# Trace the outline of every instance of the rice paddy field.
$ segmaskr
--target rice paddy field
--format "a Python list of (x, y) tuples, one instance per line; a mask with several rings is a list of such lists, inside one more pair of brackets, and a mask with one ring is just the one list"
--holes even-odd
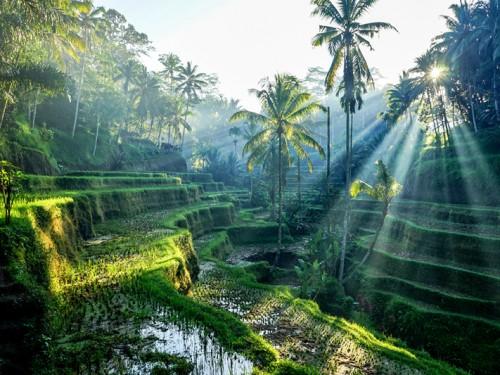
[[(21, 236), (2, 230), (2, 241), (11, 241), (15, 256), (14, 263), (19, 269), (13, 278), (1, 282), (18, 304), (13, 307), (3, 302), (2, 338), (15, 334), (18, 353), (36, 348), (40, 351), (31, 364), (38, 373), (52, 373), (55, 369), (69, 373), (93, 374), (98, 373), (135, 374), (154, 373), (203, 374), (298, 373), (355, 374), (359, 373), (388, 374), (454, 374), (462, 371), (409, 347), (402, 342), (350, 321), (323, 313), (314, 302), (297, 298), (293, 278), (278, 279), (270, 284), (257, 281), (270, 272), (269, 264), (256, 255), (274, 251), (277, 228), (275, 223), (266, 221), (258, 210), (239, 210), (239, 199), (247, 198), (241, 191), (207, 192), (193, 180), (185, 185), (182, 178), (162, 175), (113, 176), (86, 173), (82, 176), (54, 177), (28, 177), (30, 190), (24, 202), (17, 207), (14, 218), (25, 230)], [(299, 257), (306, 239), (290, 243), (289, 252)], [(21, 371), (26, 362), (2, 362), (7, 371)], [(37, 303), (41, 304), (39, 312), (26, 316), (15, 313)], [(472, 308), (480, 301), (489, 306), (485, 299), (449, 296), (466, 300)], [(481, 321), (493, 323), (486, 310)], [(2, 355), (8, 358), (8, 347), (2, 346)], [(37, 285), (29, 294), (26, 285)], [(33, 329), (22, 331), (29, 321)], [(405, 289), (393, 291), (402, 295)]]

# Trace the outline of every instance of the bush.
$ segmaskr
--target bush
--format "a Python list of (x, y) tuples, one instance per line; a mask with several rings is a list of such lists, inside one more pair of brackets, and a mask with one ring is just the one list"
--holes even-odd
[(259, 182), (254, 182), (251, 196), (250, 201), (252, 207), (259, 207), (266, 208), (270, 205), (270, 200), (268, 192), (268, 189), (266, 185), (263, 181), (257, 181)]

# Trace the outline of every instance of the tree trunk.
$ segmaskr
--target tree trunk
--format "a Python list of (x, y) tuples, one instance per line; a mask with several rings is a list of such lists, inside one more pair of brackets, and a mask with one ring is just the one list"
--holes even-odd
[(330, 106), (327, 109), (327, 161), (326, 184), (326, 197), (327, 219), (327, 227), (328, 233), (332, 233), (332, 216), (330, 211), (331, 205), (330, 187), (331, 169), (331, 119)]
[(350, 194), (351, 176), (350, 153), (351, 152), (350, 147), (350, 116), (349, 112), (346, 112), (346, 175), (345, 198), (344, 228), (341, 252), (340, 256), (339, 275), (339, 281), (342, 281), (344, 277), (344, 272), (346, 252), (347, 246), (349, 226), (350, 210)]
[(427, 96), (427, 101), (429, 108), (429, 109), (433, 123), (434, 130), (436, 137), (436, 141), (439, 137), (438, 130), (438, 125), (437, 121), (435, 117), (434, 111), (431, 94), (429, 90), (428, 89), (426, 90)]
[(79, 82), (79, 87), (78, 87), (76, 104), (72, 132), (72, 138), (74, 138), (76, 131), (77, 124), (78, 120), (80, 103), (81, 100), (82, 88), (84, 80), (85, 66), (85, 51), (82, 57), (82, 63)]
[(351, 103), (354, 97), (354, 76), (351, 58), (350, 50), (347, 46), (344, 64), (345, 98), (346, 106), (345, 110), (346, 116), (346, 169), (345, 202), (344, 225), (344, 231), (343, 235), (339, 269), (339, 281), (341, 282), (344, 276), (345, 262), (349, 232), (351, 201), (350, 197), (351, 179), (351, 165), (352, 151), (350, 147), (351, 143), (351, 126), (350, 122), (351, 116)]
[(99, 134), (100, 126), (100, 116), (98, 113), (97, 117), (96, 132), (94, 145), (93, 152), (93, 156), (97, 155), (96, 154), (98, 138)]
[[(186, 106), (186, 111), (184, 120), (186, 124), (187, 122), (188, 114), (190, 107), (189, 101), (188, 99)], [(185, 134), (186, 127), (184, 123), (183, 129), (181, 145), (181, 150), (183, 150)]]
[(7, 91), (7, 94), (4, 100), (4, 103), (2, 111), (0, 118), (0, 129), (2, 128), (4, 121), (8, 105), (9, 98), (8, 98), (11, 94), (13, 87), (14, 83), (12, 82), (11, 82)]
[(278, 265), (282, 247), (282, 208), (283, 203), (282, 190), (282, 135), (281, 130), (278, 137), (278, 247), (274, 263), (274, 266)]
[(162, 118), (160, 118), (160, 122), (159, 120), (158, 124), (159, 129), (158, 134), (157, 141), (158, 149), (162, 148), (161, 147), (161, 138), (163, 127), (163, 123), (164, 119)]
[(476, 133), (478, 132), (477, 121), (476, 122), (475, 106), (473, 97), (472, 92), (472, 86), (473, 85), (469, 84), (468, 97), (469, 95), (469, 104), (471, 108), (471, 113), (473, 124), (475, 134)]
[(387, 215), (388, 211), (388, 206), (385, 206), (383, 212), (382, 221), (377, 230), (375, 234), (375, 236), (370, 246), (370, 247), (365, 254), (362, 260), (350, 271), (346, 277), (342, 279), (342, 283), (344, 283), (348, 281), (366, 262), (369, 258), (374, 249), (384, 225), (385, 219)]
[[(4, 103), (1, 115), (0, 116), (0, 130), (3, 126), (8, 105), (9, 98), (12, 94), (12, 91), (14, 87), (14, 83), (15, 82), (11, 81), (8, 88), (7, 93), (5, 97)], [(21, 49), (18, 49), (15, 60), (14, 61), (14, 66), (18, 65), (21, 52)]]
[(152, 132), (154, 124), (155, 117), (152, 114), (150, 117), (150, 125), (147, 138), (150, 139), (151, 139)]
[(250, 175), (250, 199), (252, 203), (253, 195), (253, 178), (251, 172)]
[(329, 182), (331, 171), (330, 172), (331, 164), (331, 124), (330, 107), (328, 107), (327, 112), (327, 180), (326, 184), (327, 194), (329, 190)]
[(352, 159), (353, 141), (353, 130), (354, 118), (354, 114), (351, 114), (350, 134), (350, 155), (349, 153), (350, 159), (349, 164), (351, 167), (352, 163)]
[(301, 161), (299, 156), (297, 156), (297, 172), (298, 190), (298, 200), (299, 210), (302, 206), (302, 201), (301, 182)]
[[(499, 101), (500, 101), (498, 89), (498, 81), (497, 83), (498, 75), (498, 66), (499, 62), (494, 55), (493, 62), (494, 69), (493, 78), (493, 93), (496, 118), (500, 127), (500, 105)], [(500, 25), (500, 20), (498, 16), (500, 15), (500, 0), (496, 0), (496, 12), (495, 12), (497, 16), (493, 32), (493, 38), (497, 40), (500, 39), (499, 31)]]
[(34, 107), (33, 111), (32, 122), (32, 129), (34, 129), (35, 128), (37, 113), (38, 100), (40, 92), (40, 88), (38, 87), (35, 97)]
[(272, 154), (272, 176), (271, 197), (271, 219), (275, 221), (276, 215), (276, 188), (277, 184), (276, 173), (276, 155), (275, 144), (273, 144), (271, 152)]
[(498, 74), (498, 67), (494, 64), (493, 85), (494, 104), (495, 108), (496, 118), (499, 125), (500, 127), (500, 102), (498, 90), (498, 84), (497, 80)]

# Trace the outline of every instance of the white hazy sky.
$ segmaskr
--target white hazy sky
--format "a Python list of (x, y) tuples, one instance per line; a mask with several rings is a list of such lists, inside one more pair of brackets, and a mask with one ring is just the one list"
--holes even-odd
[[(95, 0), (95, 4), (119, 10), (139, 30), (148, 34), (156, 50), (145, 63), (152, 69), (160, 69), (156, 59), (158, 54), (172, 52), (177, 54), (185, 61), (193, 61), (204, 72), (218, 74), (220, 81), (220, 91), (226, 96), (240, 99), (243, 105), (255, 109), (256, 104), (248, 94), (248, 89), (256, 86), (261, 78), (285, 71), (304, 78), (308, 67), (317, 66), (328, 67), (330, 58), (325, 48), (312, 48), (311, 39), (318, 30), (318, 25), (324, 21), (310, 15), (312, 8), (310, 0)], [(449, 0), (380, 0), (366, 17), (364, 21), (387, 21), (398, 28), (399, 34), (388, 30), (374, 40), (375, 52), (366, 52), (369, 64), (379, 69), (388, 81), (395, 81), (402, 70), (410, 67), (417, 56), (426, 50), (434, 36), (444, 30), (444, 23), (440, 16), (449, 13), (448, 6), (457, 1)]]

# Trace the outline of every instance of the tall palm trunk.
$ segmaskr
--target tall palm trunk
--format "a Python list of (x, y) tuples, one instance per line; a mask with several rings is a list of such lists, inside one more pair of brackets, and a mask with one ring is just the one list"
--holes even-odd
[(500, 95), (498, 91), (498, 81), (497, 83), (498, 75), (498, 68), (499, 67), (495, 66), (493, 76), (493, 88), (494, 104), (497, 122), (498, 122), (500, 127), (500, 101), (499, 97)]
[(432, 101), (432, 97), (429, 89), (426, 90), (427, 98), (427, 102), (431, 116), (433, 123), (434, 130), (436, 137), (436, 141), (438, 140), (439, 136), (438, 132), (438, 128), (439, 126), (435, 117), (433, 104)]
[[(183, 149), (185, 137), (186, 126), (184, 124), (183, 128), (182, 137), (181, 146), (181, 150)], [(186, 108), (186, 112), (184, 118), (185, 123), (187, 123), (188, 112), (189, 112), (190, 107), (189, 100), (188, 100)]]
[[(74, 120), (72, 130), (72, 138), (74, 138), (76, 131), (77, 124), (78, 120), (80, 103), (82, 94), (82, 90), (84, 79), (85, 70), (86, 56), (86, 50), (82, 53), (81, 69), (79, 81), (79, 85), (77, 93), (76, 105), (75, 109)], [(88, 33), (86, 30), (85, 35), (85, 48), (87, 48), (88, 44)]]
[(148, 131), (148, 135), (147, 138), (150, 139), (151, 137), (154, 124), (155, 116), (151, 114), (150, 117), (150, 126)]
[(327, 216), (328, 228), (328, 233), (332, 233), (332, 216), (330, 211), (331, 205), (330, 187), (331, 165), (331, 119), (330, 106), (328, 106), (327, 111), (327, 157), (326, 188)]
[(130, 114), (131, 101), (129, 98), (129, 79), (127, 76), (124, 86), (124, 93), (126, 100), (126, 113), (124, 121), (119, 125), (117, 133), (116, 141), (117, 143), (120, 139), (123, 128), (125, 128), (125, 131), (128, 132), (129, 126), (128, 122)]
[(348, 112), (346, 115), (346, 133), (347, 131), (346, 140), (346, 176), (345, 199), (344, 226), (344, 230), (342, 242), (342, 247), (340, 256), (339, 275), (339, 280), (342, 280), (344, 276), (345, 261), (349, 229), (351, 201), (350, 197), (351, 175), (351, 160), (350, 137), (350, 130), (351, 128), (350, 123), (351, 117)]
[(275, 267), (278, 264), (281, 253), (282, 245), (282, 211), (283, 207), (282, 186), (282, 131), (280, 128), (278, 135), (278, 247), (274, 263)]
[(277, 184), (276, 173), (276, 155), (275, 144), (273, 143), (271, 151), (271, 158), (272, 164), (271, 168), (272, 174), (271, 198), (271, 217), (274, 221), (275, 220), (276, 216), (276, 189)]
[(344, 228), (340, 258), (339, 273), (339, 281), (342, 281), (344, 277), (345, 262), (349, 232), (351, 203), (350, 193), (351, 183), (351, 166), (352, 162), (351, 137), (351, 101), (353, 97), (353, 90), (354, 80), (349, 46), (346, 49), (346, 54), (344, 62), (344, 79), (346, 83), (346, 92), (345, 96), (346, 106), (345, 110), (346, 114), (346, 174), (345, 197)]
[(37, 113), (38, 100), (40, 93), (40, 87), (38, 87), (35, 97), (34, 107), (33, 109), (32, 122), (32, 126), (33, 130), (35, 128)]
[(297, 156), (297, 179), (298, 183), (297, 188), (298, 186), (298, 200), (299, 210), (302, 206), (302, 200), (301, 181), (301, 160), (299, 156)]
[[(9, 102), (9, 98), (12, 94), (12, 92), (14, 88), (14, 81), (11, 81), (9, 85), (5, 96), (4, 103), (0, 117), (0, 130), (2, 127), (4, 122), (7, 109)], [(21, 50), (22, 49), (18, 49), (16, 55), (16, 57), (14, 61), (14, 66), (18, 66)]]
[(468, 95), (469, 99), (469, 103), (471, 110), (471, 114), (473, 123), (474, 131), (476, 134), (478, 131), (475, 110), (475, 104), (472, 92), (472, 86), (470, 83), (469, 86)]
[(9, 87), (5, 96), (4, 103), (2, 110), (2, 112), (0, 118), (0, 130), (2, 127), (4, 122), (7, 109), (9, 102), (9, 98), (12, 94), (13, 86), (14, 86), (14, 82), (9, 83)]
[(96, 131), (94, 146), (93, 151), (93, 156), (97, 155), (96, 154), (98, 140), (100, 127), (100, 115), (98, 114), (97, 116)]
[[(493, 89), (494, 103), (497, 122), (498, 122), (500, 127), (500, 101), (498, 89), (498, 81), (497, 83), (498, 75), (498, 65), (499, 63), (498, 59), (494, 59), (493, 85)], [(496, 12), (497, 16), (494, 28), (493, 34), (493, 38), (497, 39), (500, 38), (500, 20), (498, 16), (500, 13), (500, 0), (496, 0)]]
[(342, 283), (346, 283), (354, 274), (356, 274), (357, 270), (363, 266), (369, 258), (373, 251), (377, 243), (384, 225), (385, 219), (387, 215), (388, 211), (388, 207), (389, 206), (385, 205), (383, 211), (382, 219), (376, 231), (375, 236), (369, 248), (360, 262), (347, 274), (345, 278), (342, 279)]

